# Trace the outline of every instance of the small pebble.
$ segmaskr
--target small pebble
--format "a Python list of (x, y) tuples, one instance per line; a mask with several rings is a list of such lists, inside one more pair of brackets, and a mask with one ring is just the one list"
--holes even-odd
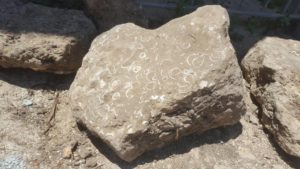
[(70, 159), (72, 156), (73, 152), (72, 151), (72, 147), (70, 146), (66, 147), (65, 147), (63, 151), (63, 158), (66, 159)]
[(86, 161), (86, 167), (92, 168), (97, 166), (97, 159), (95, 158), (88, 158)]
[(78, 166), (86, 163), (87, 162), (83, 159), (79, 160), (74, 163), (74, 166)]
[(32, 106), (33, 104), (32, 100), (25, 99), (22, 101), (22, 105), (26, 107)]
[(73, 154), (73, 157), (75, 161), (79, 161), (81, 158), (75, 151)]
[(88, 158), (92, 156), (92, 154), (91, 150), (87, 149), (80, 149), (79, 152), (80, 157), (83, 159), (84, 159)]

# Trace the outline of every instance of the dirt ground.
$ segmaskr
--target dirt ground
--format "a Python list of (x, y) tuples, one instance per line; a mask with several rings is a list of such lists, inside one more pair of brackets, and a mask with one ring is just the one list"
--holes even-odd
[[(131, 163), (124, 162), (117, 158), (113, 152), (99, 140), (85, 130), (83, 126), (78, 126), (73, 118), (68, 105), (68, 89), (75, 75), (60, 76), (44, 73), (37, 73), (29, 70), (5, 69), (0, 69), (0, 169), (27, 169), (78, 168), (129, 169), (133, 168), (140, 169), (181, 169), (185, 168), (194, 169), (250, 169), (254, 168), (273, 169), (279, 169), (300, 168), (300, 160), (286, 155), (273, 143), (272, 139), (263, 130), (256, 115), (257, 109), (253, 104), (239, 124), (209, 131), (203, 134), (195, 134), (182, 139), (164, 148), (147, 153)], [(72, 150), (73, 153), (68, 153), (68, 148)]]

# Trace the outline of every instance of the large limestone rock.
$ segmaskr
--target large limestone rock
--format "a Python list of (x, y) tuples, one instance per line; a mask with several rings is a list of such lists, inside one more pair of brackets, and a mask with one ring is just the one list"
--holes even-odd
[(251, 92), (262, 110), (262, 118), (261, 120), (264, 125), (273, 135), (278, 144), (289, 154), (300, 157), (300, 79), (300, 43), (299, 41), (268, 37), (260, 42), (250, 50), (242, 62), (245, 76), (250, 85)]
[(70, 90), (74, 111), (79, 121), (85, 125), (90, 131), (98, 136), (106, 143), (124, 160), (131, 161), (146, 151), (160, 147), (183, 136), (196, 132), (201, 132), (218, 127), (237, 123), (245, 110), (243, 99), (242, 77), (235, 54), (228, 36), (229, 17), (225, 9), (219, 6), (206, 6), (189, 15), (174, 20), (155, 30), (147, 30), (132, 24), (120, 25), (97, 37), (93, 42), (91, 48), (86, 56)]
[(141, 8), (136, 2), (136, 0), (82, 0), (84, 1), (86, 5), (87, 11), (92, 17), (97, 25), (100, 32), (102, 32), (122, 23), (132, 22), (136, 24), (141, 26), (146, 27), (148, 26), (148, 22), (146, 18), (143, 16), (143, 12)]
[(94, 26), (90, 20), (86, 18), (82, 12), (74, 10), (67, 10), (51, 8), (33, 4), (31, 3), (24, 3), (17, 0), (0, 0), (0, 66), (7, 68), (29, 68), (34, 70), (58, 73), (70, 73), (76, 71), (81, 65), (82, 59), (88, 50), (93, 37), (95, 36), (96, 30)]

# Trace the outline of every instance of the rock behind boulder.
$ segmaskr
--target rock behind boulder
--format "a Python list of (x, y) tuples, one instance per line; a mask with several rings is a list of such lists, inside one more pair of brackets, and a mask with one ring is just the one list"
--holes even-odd
[(79, 121), (111, 147), (123, 160), (131, 161), (146, 151), (160, 147), (183, 136), (196, 132), (201, 132), (218, 127), (237, 123), (245, 110), (243, 99), (242, 75), (232, 46), (228, 34), (229, 18), (226, 10), (219, 6), (205, 6), (186, 16), (174, 20), (155, 30), (147, 30), (132, 24), (119, 25), (97, 37), (94, 41), (71, 87), (70, 92), (73, 108)]
[(59, 9), (46, 7), (30, 3), (26, 3), (16, 0), (0, 0), (0, 10), (1, 14), (0, 19), (0, 66), (7, 68), (28, 68), (39, 71), (43, 71), (64, 74), (76, 71), (81, 65), (82, 59), (88, 50), (91, 42), (96, 33), (96, 29), (90, 20), (80, 11)]
[(300, 157), (300, 79), (300, 43), (299, 41), (268, 37), (261, 41), (254, 47), (250, 50), (242, 62), (245, 76), (251, 87), (250, 86), (251, 93), (261, 108), (262, 117), (261, 121), (263, 124), (273, 135), (279, 146), (289, 154)]
[(99, 31), (102, 32), (108, 30), (114, 26), (124, 23), (131, 22), (141, 26), (146, 27), (148, 26), (148, 22), (146, 18), (144, 17), (142, 9), (138, 5), (136, 0), (82, 0), (85, 2), (86, 10), (91, 16), (94, 20), (97, 25)]

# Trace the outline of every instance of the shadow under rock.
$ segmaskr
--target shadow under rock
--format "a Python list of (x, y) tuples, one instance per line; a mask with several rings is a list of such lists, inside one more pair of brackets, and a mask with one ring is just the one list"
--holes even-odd
[[(268, 137), (268, 139), (271, 144), (275, 149), (281, 159), (287, 163), (291, 168), (295, 168), (296, 169), (300, 168), (300, 158), (287, 154), (278, 144), (275, 140), (275, 139), (272, 134), (265, 128), (263, 128), (264, 134), (265, 132)], [(252, 101), (258, 108), (258, 118), (261, 119), (262, 119), (263, 114), (262, 111), (263, 111), (262, 108), (255, 98), (255, 97), (252, 93), (250, 96)], [(264, 124), (261, 121), (259, 122), (262, 124)]]
[(20, 1), (26, 2), (30, 2), (46, 6), (58, 8), (69, 9), (78, 9), (80, 10), (84, 8), (84, 1), (82, 0), (22, 0)]
[(41, 72), (37, 72), (27, 69), (8, 69), (0, 68), (0, 80), (4, 81), (13, 85), (15, 85), (21, 87), (35, 90), (39, 89), (50, 90), (68, 90), (75, 77), (75, 73), (66, 75), (60, 75), (48, 73)]
[(132, 162), (129, 163), (122, 160), (113, 152), (113, 150), (108, 147), (106, 143), (94, 133), (88, 129), (85, 125), (79, 122), (78, 125), (79, 130), (86, 133), (88, 137), (93, 144), (99, 151), (102, 154), (112, 162), (116, 164), (123, 169), (132, 169), (139, 165), (147, 163), (151, 163), (152, 161), (157, 160), (165, 159), (173, 155), (178, 154), (183, 154), (188, 152), (192, 149), (199, 146), (207, 144), (212, 144), (223, 143), (236, 138), (242, 133), (243, 128), (240, 122), (234, 125), (219, 128), (210, 130), (205, 132), (201, 134), (196, 133), (182, 138), (177, 141), (171, 143), (159, 149), (154, 150), (145, 153)]
[(269, 134), (268, 135), (269, 140), (282, 160), (283, 160), (292, 168), (299, 169), (300, 167), (300, 158), (298, 157), (287, 154), (276, 142), (275, 140), (268, 131), (264, 131)]
[(298, 27), (300, 26), (298, 20), (292, 20), (287, 24), (283, 23), (282, 18), (274, 19), (267, 18), (251, 17), (247, 17), (235, 16), (231, 15), (230, 18), (231, 23), (229, 30), (229, 35), (233, 46), (236, 52), (237, 57), (240, 63), (250, 49), (255, 46), (255, 44), (266, 37), (276, 37), (286, 39), (300, 40), (300, 37)]

